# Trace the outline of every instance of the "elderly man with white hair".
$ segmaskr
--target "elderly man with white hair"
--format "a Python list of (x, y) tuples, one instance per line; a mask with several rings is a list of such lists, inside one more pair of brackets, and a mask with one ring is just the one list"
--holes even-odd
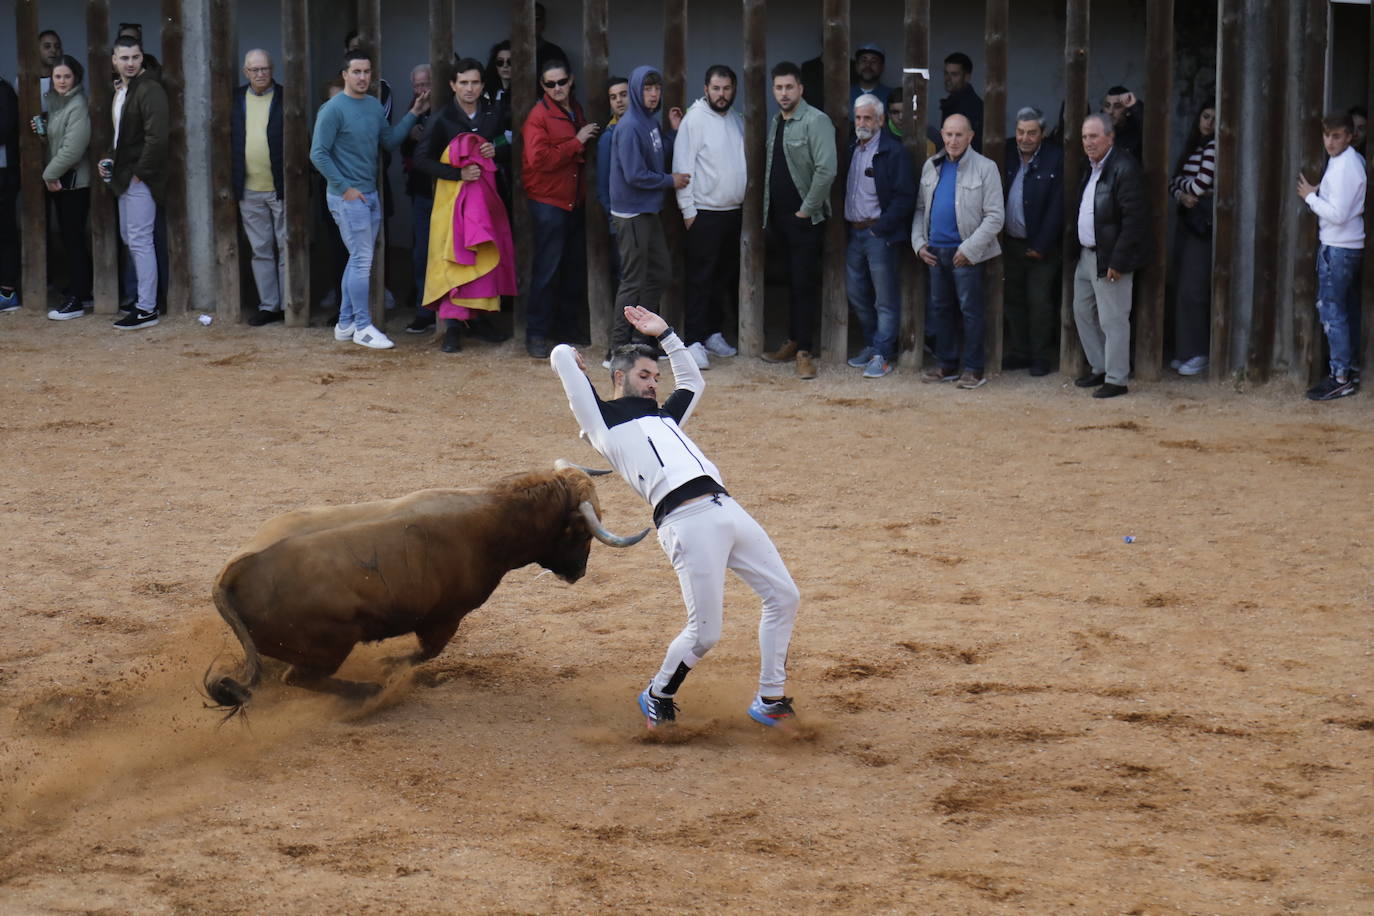
[(252, 252), (252, 267), (259, 298), (259, 307), (247, 320), (251, 326), (261, 326), (282, 319), (286, 234), (284, 207), (282, 87), (274, 81), (272, 60), (266, 51), (254, 48), (245, 55), (243, 73), (248, 82), (237, 89), (231, 114), (231, 154), (232, 184), (243, 227)]
[(1073, 311), (1080, 341), (1090, 367), (1088, 373), (1075, 380), (1077, 387), (1095, 388), (1093, 398), (1111, 398), (1127, 394), (1130, 369), (1130, 314), (1134, 273), (1146, 264), (1148, 252), (1148, 205), (1141, 168), (1134, 157), (1115, 148), (1115, 127), (1110, 116), (1095, 113), (1084, 120), (1081, 134), (1082, 146), (1091, 166), (1080, 185), (1075, 232), (1070, 237), (1079, 259), (1074, 277)]
[(854, 129), (849, 146), (850, 163), (845, 194), (845, 216), (848, 238), (846, 257), (846, 286), (849, 303), (860, 322), (866, 346), (847, 363), (853, 368), (863, 368), (863, 378), (878, 379), (890, 373), (896, 350), (900, 319), (900, 292), (901, 254), (915, 205), (914, 173), (900, 139), (884, 128), (885, 102), (869, 92), (858, 96), (853, 105)]

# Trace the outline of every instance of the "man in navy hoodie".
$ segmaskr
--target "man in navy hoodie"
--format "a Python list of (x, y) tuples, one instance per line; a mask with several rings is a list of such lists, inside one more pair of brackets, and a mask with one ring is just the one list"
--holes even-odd
[(666, 191), (687, 187), (690, 175), (668, 171), (671, 160), (671, 136), (666, 138), (654, 116), (661, 104), (662, 74), (651, 66), (636, 67), (630, 78), (629, 108), (619, 121), (613, 137), (610, 182), (611, 215), (616, 234), (621, 264), (620, 285), (615, 304), (610, 350), (630, 342), (632, 329), (624, 317), (625, 307), (636, 306), (656, 312), (662, 292), (671, 278), (671, 262), (660, 217)]

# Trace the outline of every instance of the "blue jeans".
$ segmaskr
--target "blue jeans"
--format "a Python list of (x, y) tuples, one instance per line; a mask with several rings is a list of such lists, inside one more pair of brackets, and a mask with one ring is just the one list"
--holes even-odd
[(353, 327), (360, 330), (373, 324), (370, 313), (370, 287), (374, 249), (381, 222), (381, 214), (378, 192), (364, 193), (361, 200), (345, 201), (342, 196), (327, 193), (326, 199), (329, 210), (339, 229), (340, 235), (349, 254), (341, 282), (341, 298), (338, 324), (344, 328)]
[(412, 264), (416, 287), (416, 305), (417, 309), (423, 305), (423, 300), (427, 268), (431, 216), (434, 202), (432, 197), (412, 196), (413, 233), (412, 252)]
[(530, 340), (574, 327), (577, 319), (577, 310), (586, 297), (585, 215), (581, 204), (570, 211), (551, 205), (531, 200), (527, 204), (531, 216), (534, 249), (526, 317), (526, 338)]
[(1359, 274), (1363, 253), (1362, 249), (1350, 249), (1320, 244), (1317, 255), (1317, 312), (1328, 341), (1331, 377), (1346, 377), (1355, 361), (1354, 347), (1358, 345), (1360, 322), (1360, 303), (1355, 281)]
[(930, 283), (930, 315), (935, 337), (934, 351), (941, 369), (958, 370), (961, 356), (960, 341), (960, 318), (962, 318), (962, 369), (979, 374), (984, 371), (984, 331), (983, 264), (954, 267), (953, 260), (957, 248), (928, 248), (938, 258), (938, 264), (929, 267)]
[(846, 290), (849, 303), (858, 318), (867, 344), (886, 359), (891, 360), (895, 355), (900, 319), (900, 258), (902, 246), (887, 245), (886, 241), (874, 235), (871, 229), (850, 229), (846, 255)]

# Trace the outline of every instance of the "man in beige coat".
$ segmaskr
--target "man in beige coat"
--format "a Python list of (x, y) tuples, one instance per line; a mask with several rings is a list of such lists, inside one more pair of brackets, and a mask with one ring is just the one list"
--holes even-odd
[[(1000, 171), (995, 163), (972, 149), (974, 133), (966, 116), (955, 114), (945, 120), (942, 131), (944, 150), (924, 163), (912, 232), (912, 247), (930, 271), (930, 317), (933, 328), (938, 365), (923, 373), (923, 382), (957, 381), (958, 389), (975, 389), (985, 384), (983, 275), (985, 262), (1001, 253), (998, 237), (1005, 217)], [(962, 354), (960, 344), (960, 323), (962, 327)]]

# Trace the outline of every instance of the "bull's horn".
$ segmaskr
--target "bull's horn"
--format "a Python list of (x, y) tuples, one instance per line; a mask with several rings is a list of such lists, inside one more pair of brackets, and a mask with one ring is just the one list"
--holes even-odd
[(652, 528), (646, 528), (638, 534), (629, 536), (618, 536), (606, 530), (601, 523), (592, 504), (588, 501), (582, 501), (579, 506), (579, 510), (586, 521), (593, 535), (604, 544), (614, 547), (630, 547), (642, 540)]
[(611, 474), (613, 470), (607, 469), (597, 469), (581, 466), (570, 462), (562, 458), (560, 458), (555, 461), (554, 469), (558, 471), (569, 468), (577, 469), (593, 477)]

